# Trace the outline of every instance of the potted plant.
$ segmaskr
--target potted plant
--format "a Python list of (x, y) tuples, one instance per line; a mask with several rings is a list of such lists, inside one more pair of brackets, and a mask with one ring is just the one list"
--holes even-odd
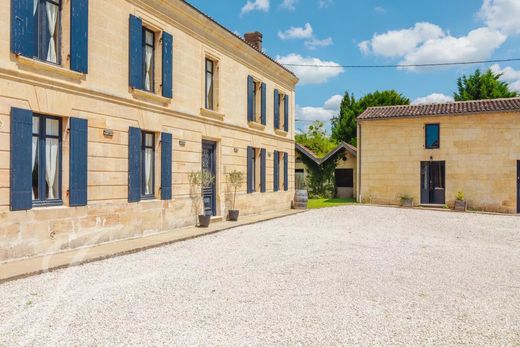
[(467, 203), (465, 199), (465, 195), (464, 192), (460, 191), (456, 194), (455, 206), (454, 204), (454, 210), (464, 212), (467, 210)]
[(402, 207), (413, 208), (414, 204), (413, 203), (413, 198), (406, 194), (400, 197), (400, 202)]
[[(203, 171), (191, 172), (189, 176), (189, 180), (192, 187), (193, 193), (193, 197), (195, 204), (195, 211), (202, 211), (203, 209), (202, 203), (203, 199), (203, 188), (207, 188), (212, 186), (215, 181), (215, 176), (210, 172), (206, 170), (201, 170)], [(207, 216), (204, 214), (198, 214), (198, 227), (208, 227), (211, 220), (211, 216)]]
[(234, 170), (227, 174), (227, 181), (229, 185), (233, 188), (233, 194), (232, 207), (229, 211), (228, 217), (230, 221), (237, 221), (239, 216), (239, 210), (235, 210), (236, 194), (238, 189), (243, 185), (244, 181), (244, 173), (240, 171)]

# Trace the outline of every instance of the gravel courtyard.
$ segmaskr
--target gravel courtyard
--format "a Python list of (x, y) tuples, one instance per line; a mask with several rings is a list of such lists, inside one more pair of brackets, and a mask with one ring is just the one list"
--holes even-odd
[(139, 253), (54, 272), (0, 285), (0, 346), (27, 346), (200, 345), (300, 345), (321, 346), (346, 345), (439, 345), (520, 346), (520, 217), (481, 215), (360, 206), (347, 206), (314, 211), (244, 227)]

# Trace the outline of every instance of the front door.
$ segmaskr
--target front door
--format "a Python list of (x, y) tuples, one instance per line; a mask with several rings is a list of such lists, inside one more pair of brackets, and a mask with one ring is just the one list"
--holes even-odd
[(434, 204), (445, 205), (445, 161), (430, 161), (421, 163), (421, 204)]
[(520, 161), (517, 161), (517, 213), (520, 213)]
[[(208, 141), (203, 141), (202, 146), (202, 170), (210, 172), (216, 178), (216, 143)], [(207, 187), (203, 187), (203, 192), (204, 214), (207, 216), (216, 216), (216, 183), (214, 182), (211, 186)]]

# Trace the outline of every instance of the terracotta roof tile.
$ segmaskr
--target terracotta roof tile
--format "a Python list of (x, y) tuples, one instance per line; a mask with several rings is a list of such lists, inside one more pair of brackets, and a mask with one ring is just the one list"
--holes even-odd
[(362, 120), (375, 119), (401, 118), (404, 117), (421, 117), (441, 115), (452, 115), (474, 113), (497, 112), (520, 111), (520, 98), (482, 100), (472, 101), (432, 104), (416, 105), (394, 106), (373, 107), (369, 108), (357, 118)]

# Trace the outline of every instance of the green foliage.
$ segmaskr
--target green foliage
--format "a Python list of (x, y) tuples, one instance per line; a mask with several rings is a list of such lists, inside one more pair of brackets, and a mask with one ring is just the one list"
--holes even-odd
[(500, 80), (502, 74), (497, 74), (490, 70), (487, 70), (483, 75), (478, 68), (473, 74), (468, 77), (464, 75), (457, 80), (458, 92), (454, 93), (454, 97), (456, 101), (480, 100), (484, 99), (509, 98), (518, 96), (519, 94), (509, 89), (509, 84)]
[(394, 90), (387, 90), (383, 91), (378, 91), (366, 95), (357, 101), (353, 95), (346, 92), (342, 101), (340, 109), (340, 114), (332, 119), (332, 140), (339, 142), (345, 142), (357, 147), (357, 117), (365, 111), (369, 107), (383, 106), (404, 105), (410, 104), (410, 100)]
[(306, 185), (308, 189), (309, 196), (312, 198), (332, 198), (335, 194), (335, 184), (334, 175), (338, 158), (337, 157), (329, 159), (329, 160), (321, 165), (318, 165), (306, 156), (302, 156), (302, 161), (309, 171), (306, 177)]
[(465, 196), (464, 192), (460, 191), (456, 194), (456, 200), (463, 201), (465, 200)]
[(215, 181), (215, 176), (210, 172), (206, 170), (200, 170), (202, 171), (192, 172), (189, 174), (189, 178), (190, 184), (195, 186), (199, 186), (202, 188), (206, 188), (211, 186)]
[(306, 133), (301, 134), (297, 134), (295, 137), (297, 143), (304, 146), (314, 152), (318, 157), (324, 156), (333, 149), (336, 145), (330, 138), (327, 134), (325, 130), (325, 126), (323, 122), (319, 121), (314, 121), (309, 127)]
[(325, 208), (329, 207), (342, 206), (356, 203), (355, 199), (351, 198), (345, 199), (337, 198), (333, 198), (335, 199), (309, 199), (308, 202), (308, 206), (307, 204), (308, 209), (314, 209)]
[(235, 205), (237, 189), (239, 189), (243, 184), (245, 180), (245, 174), (240, 171), (234, 170), (232, 171), (227, 173), (227, 183), (233, 187), (234, 191), (232, 206), (233, 211), (235, 209)]

